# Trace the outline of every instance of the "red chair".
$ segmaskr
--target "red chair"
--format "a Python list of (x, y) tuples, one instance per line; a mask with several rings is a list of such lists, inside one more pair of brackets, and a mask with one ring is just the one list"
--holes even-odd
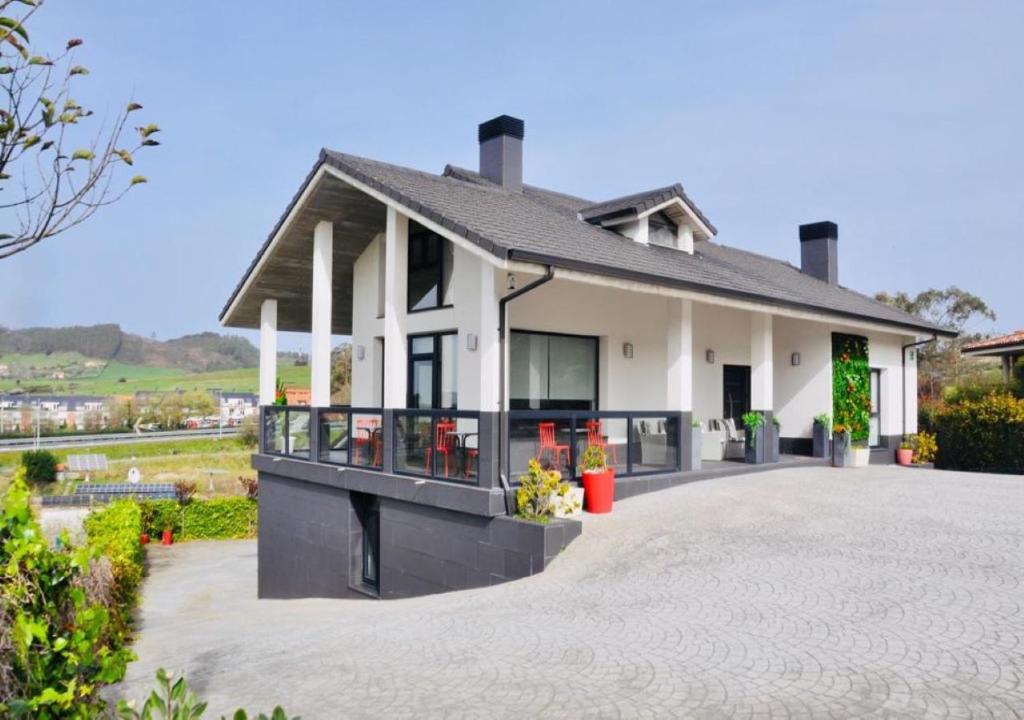
[(470, 478), (477, 459), (479, 455), (479, 448), (468, 446), (468, 438), (475, 435), (475, 433), (470, 433), (465, 436), (463, 443), (464, 463), (464, 478)]
[(606, 453), (610, 453), (612, 459), (612, 463), (617, 465), (617, 454), (615, 445), (609, 445), (606, 437), (603, 432), (602, 421), (598, 419), (590, 419), (586, 421), (587, 441), (589, 445), (601, 447)]
[(565, 456), (565, 466), (568, 466), (570, 461), (569, 446), (565, 445), (557, 444), (555, 437), (555, 423), (551, 421), (538, 423), (539, 440), (538, 455), (537, 460), (543, 461), (546, 453), (550, 463), (552, 454), (554, 455), (554, 467), (560, 467), (562, 452)]
[(432, 457), (432, 449), (444, 457), (444, 476), (448, 477), (450, 473), (449, 458), (454, 455), (456, 443), (456, 425), (454, 421), (439, 421), (435, 427), (435, 441), (432, 447), (428, 446), (425, 453), (426, 469), (429, 474), (433, 474)]
[(382, 440), (376, 436), (380, 434), (375, 431), (379, 429), (379, 421), (375, 418), (356, 418), (356, 430), (353, 451), (354, 456), (353, 461), (355, 465), (362, 465), (362, 451), (364, 447), (369, 446), (371, 452), (374, 465), (379, 465), (377, 454), (381, 450), (375, 445)]

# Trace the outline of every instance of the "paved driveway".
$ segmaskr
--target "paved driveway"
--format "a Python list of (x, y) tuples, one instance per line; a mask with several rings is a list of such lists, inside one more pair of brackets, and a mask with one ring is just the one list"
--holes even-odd
[(500, 587), (401, 601), (255, 601), (255, 545), (251, 542), (195, 543), (151, 551), (152, 573), (146, 584), (137, 651), (124, 691), (141, 697), (158, 665), (184, 670), (193, 686), (209, 699), (216, 716), (238, 705), (265, 710), (277, 702), (305, 718), (378, 717), (926, 717), (1024, 717), (1024, 478), (885, 468), (854, 470), (803, 468), (696, 483), (622, 502), (611, 516), (587, 517), (584, 533), (544, 574)]

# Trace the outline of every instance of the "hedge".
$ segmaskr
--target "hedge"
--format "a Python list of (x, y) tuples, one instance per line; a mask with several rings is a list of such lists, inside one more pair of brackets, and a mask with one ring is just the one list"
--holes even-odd
[(86, 517), (84, 525), (89, 544), (97, 549), (110, 560), (119, 605), (125, 614), (129, 613), (135, 602), (135, 595), (143, 576), (143, 553), (139, 540), (142, 527), (142, 518), (140, 509), (136, 503), (130, 500), (120, 500), (112, 503)]
[(1024, 474), (1024, 400), (1003, 394), (993, 394), (978, 400), (965, 400), (958, 404), (944, 407), (934, 417), (938, 446), (935, 467), (945, 469), (999, 473)]
[(176, 500), (156, 500), (140, 502), (144, 531), (157, 538), (165, 528), (170, 528), (178, 540), (211, 539), (234, 539), (255, 537), (257, 527), (257, 501), (246, 498), (215, 498), (208, 500), (194, 500), (182, 506)]

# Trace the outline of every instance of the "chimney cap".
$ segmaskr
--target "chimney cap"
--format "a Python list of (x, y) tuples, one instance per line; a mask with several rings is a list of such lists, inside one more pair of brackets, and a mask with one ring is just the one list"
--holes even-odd
[(482, 123), (478, 127), (478, 141), (482, 143), (486, 141), (500, 136), (507, 135), (522, 140), (524, 137), (524, 121), (520, 119), (504, 114)]
[(831, 221), (822, 221), (813, 223), (805, 224), (799, 226), (799, 238), (801, 242), (805, 242), (822, 239), (838, 239), (838, 227), (836, 223)]

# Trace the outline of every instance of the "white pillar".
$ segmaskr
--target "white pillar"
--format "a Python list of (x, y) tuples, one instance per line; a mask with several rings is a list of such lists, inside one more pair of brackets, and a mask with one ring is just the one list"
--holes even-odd
[(325, 221), (319, 221), (314, 230), (312, 282), (311, 352), (310, 357), (311, 396), (310, 405), (316, 407), (330, 406), (331, 380), (332, 268), (333, 264), (333, 223)]
[(389, 206), (386, 215), (384, 293), (384, 408), (405, 408), (407, 403), (407, 341), (404, 330), (407, 307), (407, 272), (408, 218)]
[(754, 312), (751, 318), (751, 410), (770, 411), (774, 410), (773, 385), (773, 331), (772, 315)]
[(693, 411), (693, 354), (692, 331), (692, 301), (684, 299), (669, 298), (667, 344), (667, 410), (686, 411)]
[(259, 375), (259, 405), (272, 405), (275, 398), (277, 366), (277, 299), (265, 299), (261, 304)]
[(677, 229), (677, 245), (680, 250), (692, 255), (694, 251), (694, 241), (693, 230), (688, 224), (680, 224)]

